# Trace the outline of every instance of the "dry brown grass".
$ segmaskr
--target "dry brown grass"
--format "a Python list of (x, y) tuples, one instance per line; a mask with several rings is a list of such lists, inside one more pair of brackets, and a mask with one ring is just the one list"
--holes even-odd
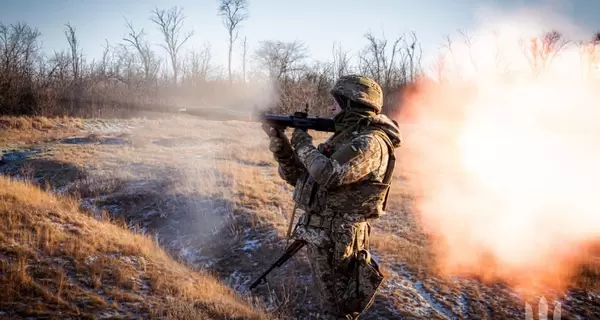
[[(281, 253), (281, 244), (267, 243), (259, 232), (275, 232), (280, 240), (285, 234), (293, 206), (291, 199), (292, 188), (277, 176), (276, 164), (268, 150), (268, 141), (258, 124), (236, 121), (220, 122), (186, 118), (166, 119), (132, 120), (144, 125), (131, 133), (132, 145), (61, 145), (59, 150), (47, 151), (45, 165), (39, 160), (23, 161), (36, 169), (29, 171), (45, 176), (61, 185), (72, 179), (80, 179), (69, 188), (78, 196), (97, 198), (95, 205), (119, 205), (123, 225), (142, 217), (144, 212), (155, 210), (166, 216), (184, 213), (212, 215), (211, 211), (195, 207), (196, 201), (214, 200), (217, 205), (225, 204), (229, 210), (226, 227), (218, 233), (219, 241), (205, 242), (201, 238), (195, 245), (191, 240), (184, 245), (209, 250), (220, 261), (215, 270), (220, 276), (227, 277), (236, 271), (245, 274), (262, 270)], [(417, 280), (424, 280), (423, 288), (444, 306), (463, 293), (470, 299), (470, 315), (478, 317), (490, 310), (500, 317), (514, 315), (506, 306), (520, 307), (506, 301), (508, 295), (493, 288), (471, 283), (457, 285), (452, 282), (437, 278), (436, 259), (432, 238), (425, 233), (413, 206), (415, 194), (403, 181), (412, 175), (402, 166), (401, 149), (388, 209), (390, 214), (373, 222), (371, 245), (375, 253), (381, 257), (383, 268), (394, 268), (400, 264)], [(141, 286), (139, 282), (128, 281), (139, 269), (123, 267), (121, 272), (110, 274), (117, 283), (110, 294), (119, 298), (117, 304), (123, 308), (124, 302), (136, 295)], [(590, 248), (590, 258), (573, 280), (572, 287), (584, 290), (597, 290), (600, 278), (600, 263), (594, 257), (598, 251)], [(183, 235), (187, 239), (198, 236), (198, 232), (187, 233), (205, 220), (193, 220), (190, 216), (173, 231), (166, 230), (166, 220), (159, 220), (150, 226), (158, 228), (163, 237), (170, 232), (177, 238)], [(405, 306), (414, 299), (410, 290), (400, 296), (396, 293), (384, 298), (395, 299), (398, 312), (418, 317)], [(263, 246), (253, 252), (249, 259), (239, 248), (245, 246), (245, 229), (254, 230), (253, 239), (258, 239)], [(146, 283), (162, 290), (173, 282), (148, 270)], [(101, 285), (106, 273), (100, 272), (101, 268), (90, 264), (88, 274), (90, 286)], [(293, 271), (279, 270), (270, 275), (272, 280), (282, 280), (271, 288), (287, 283)], [(300, 308), (301, 301), (279, 306), (278, 313), (287, 308)], [(313, 135), (315, 145), (325, 140), (329, 134), (319, 133)], [(192, 305), (176, 302), (170, 302), (173, 306), (185, 311)], [(279, 292), (277, 301), (285, 301), (288, 288)], [(112, 261), (109, 254), (106, 259), (95, 264), (107, 265)], [(82, 179), (76, 172), (85, 172)], [(184, 268), (180, 276), (190, 271)], [(106, 305), (116, 303), (111, 299)]]
[(60, 313), (64, 317), (92, 318), (99, 315), (112, 313), (129, 317), (183, 319), (199, 318), (240, 319), (266, 319), (265, 315), (251, 306), (209, 275), (192, 271), (173, 260), (148, 237), (133, 234), (126, 229), (113, 223), (98, 221), (77, 210), (78, 204), (73, 200), (56, 198), (29, 184), (0, 178), (0, 265), (3, 293), (0, 297), (0, 310), (22, 316), (55, 316)]
[(77, 132), (82, 128), (80, 119), (67, 117), (60, 117), (50, 118), (46, 117), (6, 116), (0, 116), (0, 145), (15, 142), (22, 144), (29, 144), (44, 141), (48, 141), (52, 139)]

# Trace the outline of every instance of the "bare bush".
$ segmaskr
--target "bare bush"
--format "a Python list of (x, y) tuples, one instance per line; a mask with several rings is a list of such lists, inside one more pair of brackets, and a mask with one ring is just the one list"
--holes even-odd
[(302, 71), (304, 66), (303, 63), (308, 56), (308, 49), (304, 43), (299, 41), (287, 42), (277, 40), (261, 41), (255, 53), (255, 58), (259, 64), (259, 66), (264, 68), (268, 72), (268, 76), (272, 81), (285, 80), (299, 71)]
[(523, 40), (522, 44), (531, 67), (534, 74), (539, 74), (548, 68), (554, 59), (565, 47), (570, 42), (563, 37), (561, 33), (556, 30), (552, 30), (539, 37), (535, 37), (527, 40)]
[(422, 52), (415, 33), (411, 33), (409, 38), (404, 35), (398, 37), (390, 44), (385, 37), (377, 38), (370, 32), (365, 35), (368, 42), (361, 52), (359, 59), (359, 64), (358, 68), (360, 73), (371, 77), (380, 84), (384, 93), (384, 110), (387, 112), (394, 112), (397, 105), (398, 96), (394, 93), (399, 91), (409, 83), (414, 81), (420, 71), (420, 65), (422, 56)]
[(185, 58), (182, 69), (182, 85), (189, 85), (193, 87), (198, 86), (208, 81), (209, 76), (212, 71), (211, 61), (212, 57), (210, 50), (210, 45), (205, 45), (201, 51), (197, 52), (193, 50), (189, 52)]
[(331, 77), (338, 78), (342, 76), (351, 72), (351, 63), (349, 53), (348, 51), (344, 51), (339, 43), (334, 43), (332, 51), (332, 55), (333, 61), (332, 59)]

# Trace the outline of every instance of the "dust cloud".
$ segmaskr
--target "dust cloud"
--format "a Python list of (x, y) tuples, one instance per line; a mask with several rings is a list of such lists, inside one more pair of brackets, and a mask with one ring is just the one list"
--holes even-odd
[(279, 100), (279, 95), (275, 84), (267, 80), (259, 81), (256, 80), (249, 83), (246, 83), (239, 88), (234, 87), (228, 88), (220, 93), (228, 100), (227, 108), (239, 112), (249, 113), (263, 111), (274, 106)]
[[(402, 152), (403, 165), (411, 174), (411, 184), (416, 193), (416, 207), (424, 226), (433, 236), (441, 273), (447, 275), (469, 275), (492, 281), (501, 280), (530, 293), (547, 286), (557, 290), (563, 289), (582, 263), (590, 256), (593, 245), (600, 235), (600, 215), (598, 209), (600, 174), (600, 90), (600, 70), (594, 66), (593, 30), (585, 30), (546, 8), (532, 8), (515, 12), (481, 11), (481, 23), (467, 34), (469, 41), (456, 37), (441, 53), (439, 68), (431, 74), (435, 81), (424, 81), (406, 98), (404, 111), (415, 115)], [(559, 31), (570, 43), (562, 43), (560, 39), (552, 45), (544, 45), (543, 36), (554, 29)]]

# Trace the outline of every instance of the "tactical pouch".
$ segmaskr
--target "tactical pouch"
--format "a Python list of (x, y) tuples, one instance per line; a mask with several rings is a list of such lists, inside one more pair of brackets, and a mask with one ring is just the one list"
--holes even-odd
[(356, 255), (351, 258), (348, 267), (348, 277), (349, 281), (342, 298), (344, 311), (349, 314), (359, 314), (370, 307), (373, 304), (376, 292), (380, 286), (384, 279), (377, 263), (371, 256), (368, 250), (360, 250)]
[[(344, 313), (357, 315), (361, 313), (372, 305), (377, 291), (384, 279), (384, 275), (381, 272), (379, 266), (368, 251), (371, 228), (370, 224), (366, 223), (366, 228), (360, 230), (354, 235), (353, 242), (354, 249), (351, 256), (348, 258), (348, 262), (346, 266), (345, 275), (348, 280), (346, 288), (342, 295)], [(362, 241), (362, 245), (358, 244)]]
[(389, 188), (389, 184), (366, 181), (329, 191), (327, 195), (327, 208), (333, 212), (343, 212), (346, 214), (354, 216), (361, 216), (367, 219), (378, 218), (384, 214), (384, 209), (385, 201)]

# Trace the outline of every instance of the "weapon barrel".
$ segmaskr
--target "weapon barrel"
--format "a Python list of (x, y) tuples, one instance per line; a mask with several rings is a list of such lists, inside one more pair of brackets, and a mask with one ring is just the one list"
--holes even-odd
[(274, 128), (283, 130), (287, 128), (292, 126), (293, 122), (292, 116), (279, 115), (273, 114), (264, 114), (263, 117), (263, 122), (265, 122)]
[(181, 109), (177, 112), (195, 116), (210, 120), (224, 121), (228, 120), (251, 121), (251, 122), (260, 121), (264, 122), (275, 128), (283, 130), (289, 127), (294, 128), (298, 128), (304, 130), (311, 130), (329, 132), (335, 132), (335, 128), (333, 119), (329, 118), (309, 116), (304, 112), (296, 112), (292, 115), (265, 114), (248, 116), (248, 115), (232, 110), (214, 107), (201, 107), (203, 108)]
[(335, 132), (335, 127), (333, 119), (327, 118), (308, 116), (304, 113), (297, 113), (293, 115), (287, 115), (265, 114), (263, 116), (263, 122), (265, 122), (271, 126), (278, 129), (284, 129), (288, 127), (297, 128), (305, 130), (311, 130), (329, 132)]

